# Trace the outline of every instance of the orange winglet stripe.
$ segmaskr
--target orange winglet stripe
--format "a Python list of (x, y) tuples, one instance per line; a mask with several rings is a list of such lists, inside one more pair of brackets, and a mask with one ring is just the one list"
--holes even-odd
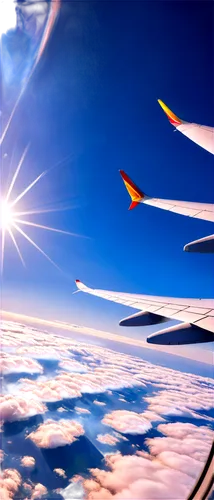
[(126, 188), (133, 202), (136, 202), (137, 204), (144, 198), (144, 194), (133, 182), (123, 170), (120, 170), (120, 173), (123, 180)]
[(182, 120), (181, 120), (165, 105), (162, 100), (158, 99), (158, 102), (163, 110), (167, 116), (169, 120), (172, 125), (177, 126), (181, 124), (182, 124)]

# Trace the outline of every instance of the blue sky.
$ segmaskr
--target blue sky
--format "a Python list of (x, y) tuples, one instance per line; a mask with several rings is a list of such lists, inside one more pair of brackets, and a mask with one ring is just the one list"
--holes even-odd
[[(118, 172), (120, 168), (124, 169), (145, 192), (152, 196), (214, 203), (213, 183), (214, 179), (213, 156), (173, 130), (156, 100), (160, 98), (180, 117), (200, 124), (213, 125), (212, 17), (213, 7), (212, 2), (161, 2), (131, 2), (80, 2), (63, 4), (58, 23), (44, 54), (26, 90), (3, 146), (3, 153), (8, 155), (4, 160), (4, 176), (12, 157), (12, 172), (28, 141), (31, 145), (16, 186), (17, 191), (43, 171), (70, 154), (70, 159), (66, 164), (51, 171), (25, 198), (25, 206), (54, 206), (71, 205), (73, 210), (38, 216), (30, 220), (87, 236), (78, 238), (31, 229), (28, 233), (62, 269), (63, 274), (58, 271), (22, 239), (18, 239), (28, 268), (23, 268), (11, 243), (7, 243), (4, 273), (2, 284), (2, 307), (7, 310), (67, 321), (144, 338), (149, 330), (127, 332), (118, 327), (118, 320), (131, 313), (130, 309), (81, 294), (73, 295), (75, 277), (91, 286), (129, 292), (188, 297), (214, 297), (213, 256), (186, 254), (181, 250), (185, 243), (213, 232), (212, 223), (193, 220), (145, 206), (138, 207), (132, 212), (128, 212), (129, 198)], [(9, 99), (4, 106), (9, 109)]]

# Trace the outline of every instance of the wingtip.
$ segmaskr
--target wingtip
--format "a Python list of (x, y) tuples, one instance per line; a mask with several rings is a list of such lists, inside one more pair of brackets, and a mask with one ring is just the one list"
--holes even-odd
[(189, 252), (190, 248), (189, 249), (189, 244), (186, 244), (183, 248), (184, 253), (185, 252)]
[(124, 178), (125, 180), (126, 174), (124, 171), (125, 170), (119, 169), (119, 172), (123, 180)]
[(131, 198), (132, 202), (129, 208), (129, 210), (133, 209), (136, 206), (145, 198), (145, 195), (136, 185), (130, 178), (125, 171), (121, 170), (119, 170), (125, 186)]
[(75, 282), (76, 286), (79, 291), (84, 291), (87, 287), (78, 279), (76, 279)]
[(175, 126), (175, 127), (181, 124), (182, 122), (182, 120), (176, 116), (164, 102), (160, 99), (158, 99), (158, 102), (161, 107), (165, 113), (169, 120), (171, 124)]

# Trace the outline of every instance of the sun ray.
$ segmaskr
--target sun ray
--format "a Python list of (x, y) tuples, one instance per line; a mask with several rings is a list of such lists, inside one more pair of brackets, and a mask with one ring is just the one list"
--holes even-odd
[(74, 155), (75, 154), (71, 153), (70, 154), (66, 156), (52, 165), (52, 166), (48, 168), (47, 173), (48, 173), (56, 168), (60, 167), (64, 167), (68, 161), (68, 160), (73, 158), (74, 160)]
[(11, 204), (11, 207), (14, 207), (21, 198), (31, 189), (47, 172), (48, 171), (44, 171), (30, 184), (23, 190)]
[[(53, 165), (49, 168), (44, 171), (19, 195), (18, 196), (11, 204), (11, 206), (15, 206), (15, 205), (31, 188), (44, 176), (48, 173), (49, 173), (54, 169), (60, 166), (61, 166), (67, 162), (69, 158), (70, 158), (74, 155), (69, 154), (63, 159), (59, 161), (55, 164)], [(18, 172), (17, 173), (18, 175)], [(17, 178), (17, 175), (16, 176)]]
[(27, 234), (23, 231), (22, 230), (14, 221), (13, 224), (13, 225), (18, 232), (30, 243), (53, 265), (60, 271), (61, 271), (60, 267), (40, 248)]
[(13, 188), (17, 177), (19, 173), (21, 167), (26, 156), (27, 152), (29, 148), (29, 144), (25, 149), (18, 164), (17, 168), (15, 172), (10, 185), (6, 196), (5, 201), (6, 202), (8, 201)]
[(66, 206), (68, 207), (64, 207), (45, 209), (36, 209), (28, 210), (20, 212), (15, 212), (15, 216), (16, 216), (33, 215), (40, 214), (57, 212), (70, 210), (76, 208), (76, 206)]
[[(4, 129), (0, 138), (0, 146), (2, 145), (5, 138), (12, 122), (14, 116), (21, 100), (26, 88), (29, 81), (31, 77), (31, 72), (30, 74), (25, 83), (25, 84), (20, 91), (12, 109), (12, 110), (7, 121)], [(1, 54), (2, 52), (2, 46), (1, 48)]]
[(9, 167), (7, 169), (7, 177), (6, 186), (8, 186), (10, 181), (11, 170), (14, 163), (15, 148), (15, 146), (12, 150), (11, 156), (9, 164)]
[(19, 256), (22, 263), (25, 268), (26, 266), (24, 260), (22, 256), (19, 248), (15, 238), (11, 229), (12, 228), (8, 228), (8, 231), (13, 242)]
[(32, 221), (25, 220), (25, 216), (33, 216), (37, 214), (43, 214), (52, 212), (56, 212), (68, 210), (72, 208), (76, 208), (76, 206), (68, 206), (68, 204), (71, 200), (60, 201), (59, 208), (50, 206), (50, 203), (43, 204), (39, 208), (33, 207), (28, 209), (24, 207), (20, 211), (17, 204), (39, 181), (44, 176), (58, 166), (66, 163), (71, 156), (71, 154), (51, 167), (45, 170), (39, 175), (17, 195), (15, 199), (12, 195), (14, 186), (27, 153), (29, 145), (24, 150), (24, 151), (12, 177), (11, 183), (7, 182), (8, 188), (4, 195), (1, 196), (0, 207), (0, 229), (2, 240), (0, 246), (1, 253), (0, 260), (0, 272), (3, 273), (5, 254), (5, 245), (6, 233), (8, 233), (15, 247), (23, 266), (26, 266), (16, 237), (16, 231), (23, 237), (36, 249), (55, 267), (61, 272), (64, 272), (60, 268), (44, 251), (40, 246), (36, 244), (34, 240), (29, 237), (22, 225), (34, 228), (72, 236), (87, 238), (87, 236), (56, 228), (43, 224)]
[(21, 224), (34, 227), (51, 231), (63, 234), (65, 234), (73, 236), (81, 237), (81, 235), (80, 235), (66, 231), (59, 229), (50, 227), (45, 225), (41, 225), (36, 223), (23, 220), (14, 218), (13, 221), (18, 223)]

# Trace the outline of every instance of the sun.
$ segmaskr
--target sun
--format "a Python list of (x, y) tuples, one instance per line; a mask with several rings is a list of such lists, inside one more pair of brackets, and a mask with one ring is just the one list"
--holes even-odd
[(0, 228), (5, 230), (9, 230), (13, 221), (13, 212), (12, 208), (9, 203), (5, 200), (2, 200), (0, 206)]
[(17, 28), (16, 27), (17, 20), (16, 13), (16, 4), (14, 0), (1, 0), (0, 3), (0, 36), (3, 34), (7, 33), (8, 30)]
[[(41, 209), (25, 209), (19, 210), (18, 205), (19, 201), (45, 176), (53, 167), (43, 172), (18, 194), (15, 199), (11, 200), (13, 189), (15, 183), (22, 165), (27, 154), (28, 146), (24, 151), (13, 176), (8, 190), (0, 202), (0, 223), (1, 245), (1, 272), (3, 272), (3, 268), (5, 251), (5, 242), (8, 234), (12, 241), (23, 265), (26, 266), (16, 239), (16, 232), (26, 240), (35, 248), (50, 262), (59, 270), (61, 270), (58, 266), (27, 233), (23, 228), (32, 227), (30, 228), (40, 229), (73, 236), (80, 236), (80, 235), (59, 229), (36, 223), (37, 222), (29, 220), (29, 216), (33, 216), (50, 212), (55, 212), (69, 209), (72, 207)], [(58, 166), (63, 163), (64, 160), (54, 166)]]

